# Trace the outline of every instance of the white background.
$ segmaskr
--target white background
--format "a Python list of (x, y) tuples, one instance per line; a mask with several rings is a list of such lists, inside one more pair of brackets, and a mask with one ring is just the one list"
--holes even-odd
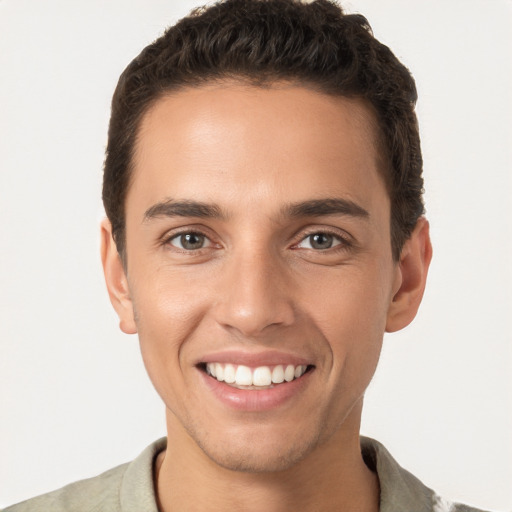
[[(148, 444), (164, 434), (164, 409), (148, 381), (139, 356), (137, 339), (120, 333), (104, 287), (99, 258), (98, 223), (103, 214), (100, 199), (102, 165), (111, 96), (119, 74), (131, 58), (194, 5), (196, 1), (147, 0), (0, 0), (0, 507), (95, 474), (134, 457)], [(420, 95), (418, 110), (423, 137), (428, 212), (435, 251), (427, 292), (416, 322), (403, 332), (386, 338), (381, 365), (367, 395), (363, 432), (384, 442), (399, 462), (444, 496), (494, 510), (512, 510), (512, 334), (512, 168), (512, 2), (508, 0), (383, 1), (353, 0), (344, 5), (368, 16), (377, 37), (390, 46), (415, 75)]]

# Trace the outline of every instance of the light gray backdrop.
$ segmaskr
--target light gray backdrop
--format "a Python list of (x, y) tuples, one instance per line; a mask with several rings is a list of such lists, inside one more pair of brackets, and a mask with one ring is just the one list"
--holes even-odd
[[(196, 1), (147, 0), (0, 0), (0, 507), (91, 475), (135, 457), (149, 442), (164, 434), (164, 410), (148, 380), (139, 357), (137, 339), (120, 334), (104, 288), (99, 256), (98, 224), (103, 215), (100, 200), (101, 171), (111, 96), (118, 76), (131, 58), (194, 5)], [(401, 463), (446, 497), (497, 510), (512, 510), (512, 334), (512, 179), (512, 37), (512, 4), (510, 0), (354, 0), (346, 3), (347, 9), (367, 15), (378, 38), (390, 46), (415, 74), (420, 94), (418, 109), (423, 136), (428, 211), (435, 251), (427, 293), (416, 322), (401, 333), (387, 337), (381, 365), (367, 395), (363, 432), (384, 442)]]

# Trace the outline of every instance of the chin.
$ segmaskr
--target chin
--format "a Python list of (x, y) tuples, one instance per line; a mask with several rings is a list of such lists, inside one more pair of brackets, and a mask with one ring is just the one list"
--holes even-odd
[(249, 473), (268, 473), (285, 471), (296, 465), (306, 458), (318, 445), (317, 440), (303, 435), (294, 440), (292, 435), (282, 439), (278, 438), (271, 439), (264, 435), (251, 434), (246, 436), (231, 436), (226, 440), (215, 442), (210, 438), (206, 440), (195, 440), (199, 447), (208, 458), (218, 465), (228, 470)]
[(290, 450), (285, 453), (278, 453), (268, 454), (257, 451), (253, 447), (252, 451), (248, 450), (244, 452), (229, 450), (230, 451), (203, 450), (210, 459), (218, 465), (228, 470), (249, 473), (271, 473), (285, 471), (294, 466), (306, 457), (310, 450)]

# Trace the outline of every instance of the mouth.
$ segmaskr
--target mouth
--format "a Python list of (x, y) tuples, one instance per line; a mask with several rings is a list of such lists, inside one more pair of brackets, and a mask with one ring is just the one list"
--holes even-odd
[(211, 378), (224, 383), (233, 388), (244, 390), (260, 390), (271, 389), (301, 379), (306, 373), (310, 372), (314, 369), (314, 365), (306, 365), (282, 364), (267, 366), (250, 367), (245, 365), (228, 363), (215, 362), (199, 363), (198, 368)]

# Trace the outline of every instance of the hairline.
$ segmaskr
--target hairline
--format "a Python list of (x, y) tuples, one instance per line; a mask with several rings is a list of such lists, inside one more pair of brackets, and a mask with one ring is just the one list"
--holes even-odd
[[(148, 100), (137, 117), (133, 129), (134, 131), (127, 171), (128, 178), (122, 199), (122, 225), (117, 227), (115, 240), (119, 255), (126, 269), (127, 262), (126, 245), (126, 200), (134, 179), (136, 158), (139, 147), (139, 142), (143, 132), (142, 127), (144, 120), (163, 99), (177, 95), (183, 91), (200, 89), (215, 86), (246, 86), (250, 88), (268, 89), (281, 87), (300, 88), (335, 98), (344, 98), (358, 102), (365, 107), (366, 111), (365, 117), (371, 132), (370, 136), (374, 141), (377, 171), (383, 180), (386, 191), (391, 202), (393, 201), (392, 192), (392, 166), (388, 148), (384, 138), (384, 131), (380, 124), (378, 113), (372, 102), (361, 94), (345, 92), (323, 85), (321, 80), (315, 81), (269, 73), (264, 73), (260, 76), (246, 73), (220, 73), (208, 77), (196, 76), (189, 81), (183, 81), (163, 87)], [(393, 213), (391, 204), (389, 221), (390, 225), (392, 259), (396, 260), (393, 238)]]

